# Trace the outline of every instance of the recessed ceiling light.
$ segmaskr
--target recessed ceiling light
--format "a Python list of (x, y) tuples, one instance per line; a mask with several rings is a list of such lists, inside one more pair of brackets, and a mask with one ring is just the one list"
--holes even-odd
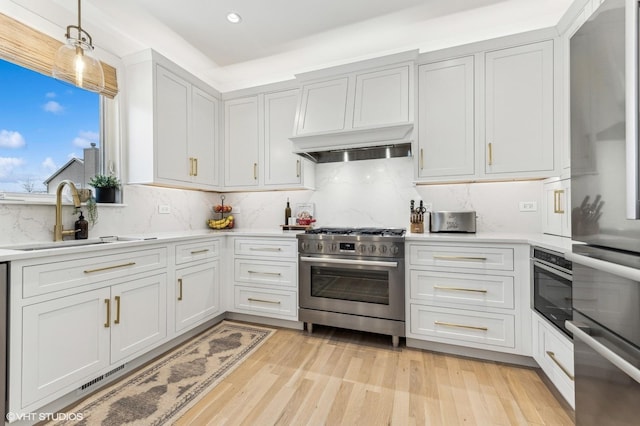
[(234, 12), (231, 12), (227, 14), (227, 17), (226, 17), (229, 22), (232, 23), (236, 24), (241, 22), (242, 18), (240, 15)]

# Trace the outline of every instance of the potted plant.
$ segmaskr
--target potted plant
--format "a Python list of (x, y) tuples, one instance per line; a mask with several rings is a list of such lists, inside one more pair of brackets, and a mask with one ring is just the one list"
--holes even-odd
[(116, 176), (99, 174), (92, 177), (89, 181), (89, 185), (95, 188), (95, 198), (97, 203), (115, 203), (116, 191), (121, 185), (119, 180)]

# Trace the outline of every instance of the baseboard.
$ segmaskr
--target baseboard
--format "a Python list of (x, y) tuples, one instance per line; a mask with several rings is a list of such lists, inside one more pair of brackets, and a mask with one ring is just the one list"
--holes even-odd
[(303, 322), (292, 320), (287, 320), (279, 319), (247, 314), (231, 312), (226, 312), (226, 319), (247, 322), (253, 323), (259, 325), (263, 325), (286, 328), (301, 330), (303, 330), (304, 324)]

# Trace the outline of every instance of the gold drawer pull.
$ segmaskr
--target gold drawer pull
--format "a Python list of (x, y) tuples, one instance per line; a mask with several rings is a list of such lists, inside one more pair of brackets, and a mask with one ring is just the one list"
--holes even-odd
[(420, 150), (420, 155), (419, 166), (420, 170), (423, 170), (424, 168), (424, 150), (422, 147)]
[(191, 253), (191, 255), (199, 254), (204, 253), (205, 253), (209, 251), (209, 249), (203, 249), (201, 250), (197, 250), (189, 252)]
[(546, 351), (546, 353), (552, 360), (562, 371), (571, 381), (574, 381), (574, 376), (569, 373), (569, 372), (557, 359), (554, 352), (550, 351)]
[(104, 323), (104, 327), (107, 328), (111, 327), (110, 326), (110, 299), (104, 299), (104, 301), (106, 305), (106, 322)]
[(248, 298), (248, 301), (253, 302), (261, 302), (265, 303), (276, 304), (280, 305), (281, 303), (280, 301), (276, 301), (266, 300), (262, 299)]
[(99, 268), (87, 270), (84, 270), (84, 273), (88, 274), (91, 273), (120, 268), (131, 266), (135, 265), (137, 263), (133, 262), (128, 262), (128, 263), (110, 266)]
[(489, 291), (485, 289), (473, 289), (467, 288), (451, 287), (434, 285), (434, 289), (436, 289), (454, 291), (474, 292), (481, 293), (486, 293)]
[(114, 324), (119, 324), (120, 322), (120, 296), (115, 296), (116, 308), (116, 319), (114, 320)]
[(274, 272), (258, 271), (248, 270), (248, 273), (251, 274), (257, 274), (270, 275), (281, 276), (282, 274), (278, 272)]
[(492, 143), (488, 143), (488, 149), (489, 157), (488, 164), (489, 166), (493, 165), (493, 154)]
[(180, 301), (183, 299), (183, 282), (182, 278), (180, 278), (178, 279), (179, 289), (179, 294), (177, 300)]
[(257, 180), (258, 179), (257, 172), (257, 167), (258, 167), (257, 163), (254, 163), (253, 166), (253, 174), (254, 180)]
[(254, 251), (260, 251), (279, 252), (283, 250), (279, 247), (266, 247), (262, 248), (258, 247), (250, 247), (249, 250)]
[(301, 175), (301, 160), (297, 160), (296, 167), (296, 177), (300, 177)]
[(487, 257), (462, 256), (440, 255), (434, 255), (433, 257), (434, 259), (443, 260), (453, 260), (472, 261), (486, 261)]
[(198, 176), (198, 159), (196, 158), (193, 159), (194, 167), (194, 171), (193, 176)]
[(437, 325), (452, 327), (462, 328), (476, 330), (484, 331), (488, 331), (488, 327), (473, 326), (458, 324), (446, 322), (436, 321), (434, 321), (434, 324)]
[(554, 213), (560, 214), (564, 214), (565, 212), (563, 208), (562, 209), (561, 199), (561, 195), (564, 194), (565, 190), (554, 190)]

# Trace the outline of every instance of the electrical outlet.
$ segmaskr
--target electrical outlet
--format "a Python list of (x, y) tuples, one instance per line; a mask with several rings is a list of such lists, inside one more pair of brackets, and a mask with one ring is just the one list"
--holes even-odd
[(537, 202), (533, 201), (521, 201), (519, 204), (519, 210), (522, 212), (533, 212), (537, 211)]
[(158, 213), (161, 214), (170, 214), (171, 210), (170, 206), (168, 205), (158, 205)]

